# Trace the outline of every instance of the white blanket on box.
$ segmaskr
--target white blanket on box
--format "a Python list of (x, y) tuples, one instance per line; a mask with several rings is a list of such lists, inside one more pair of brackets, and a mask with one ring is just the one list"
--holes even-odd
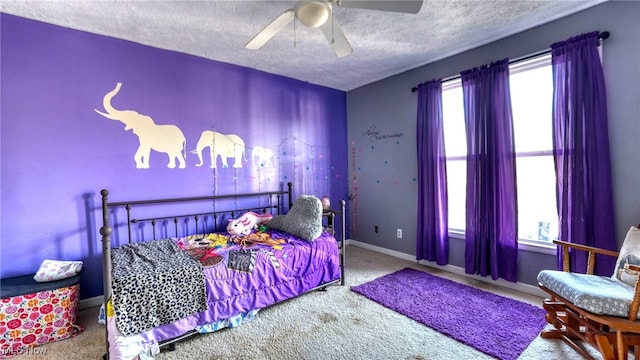
[(34, 276), (34, 280), (38, 282), (44, 282), (55, 281), (75, 276), (81, 272), (83, 263), (82, 261), (65, 261), (45, 259), (41, 264), (37, 272)]

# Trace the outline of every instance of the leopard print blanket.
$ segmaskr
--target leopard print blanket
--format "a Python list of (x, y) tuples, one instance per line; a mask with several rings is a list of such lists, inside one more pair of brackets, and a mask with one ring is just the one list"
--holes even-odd
[(125, 336), (134, 335), (164, 324), (170, 323), (190, 315), (206, 310), (205, 280), (201, 264), (187, 253), (180, 249), (171, 238), (141, 243), (129, 244), (112, 249), (112, 298), (118, 330)]

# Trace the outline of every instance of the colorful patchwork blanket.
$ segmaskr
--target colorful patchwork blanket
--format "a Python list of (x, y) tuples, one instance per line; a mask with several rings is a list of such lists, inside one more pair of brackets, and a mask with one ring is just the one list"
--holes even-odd
[(191, 235), (189, 236), (175, 239), (178, 246), (193, 257), (199, 261), (204, 268), (212, 267), (222, 262), (230, 269), (245, 272), (252, 273), (257, 255), (260, 253), (264, 253), (275, 268), (278, 269), (280, 265), (272, 250), (282, 250), (283, 246), (288, 241), (283, 238), (272, 238), (270, 233), (258, 232), (252, 232), (247, 235), (238, 235), (230, 236), (216, 233)]

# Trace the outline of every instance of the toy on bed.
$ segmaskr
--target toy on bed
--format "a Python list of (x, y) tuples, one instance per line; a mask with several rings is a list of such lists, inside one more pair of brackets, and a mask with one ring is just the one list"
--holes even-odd
[(322, 204), (320, 199), (312, 195), (300, 195), (296, 200), (286, 215), (276, 215), (268, 223), (269, 228), (283, 231), (301, 238), (308, 241), (312, 241), (320, 236), (323, 230), (322, 221)]
[(227, 228), (227, 232), (231, 235), (248, 235), (256, 228), (260, 225), (267, 222), (272, 219), (272, 215), (268, 214), (258, 214), (254, 212), (247, 212), (237, 219), (230, 219)]

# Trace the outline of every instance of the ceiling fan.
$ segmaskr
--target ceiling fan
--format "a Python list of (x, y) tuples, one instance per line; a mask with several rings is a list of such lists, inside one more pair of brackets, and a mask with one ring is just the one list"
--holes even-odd
[(418, 13), (423, 4), (423, 0), (307, 0), (298, 1), (294, 8), (286, 10), (257, 34), (244, 46), (248, 49), (258, 50), (295, 18), (304, 25), (311, 28), (320, 28), (338, 58), (346, 56), (352, 52), (352, 48), (333, 16), (333, 6), (363, 9), (414, 14)]

